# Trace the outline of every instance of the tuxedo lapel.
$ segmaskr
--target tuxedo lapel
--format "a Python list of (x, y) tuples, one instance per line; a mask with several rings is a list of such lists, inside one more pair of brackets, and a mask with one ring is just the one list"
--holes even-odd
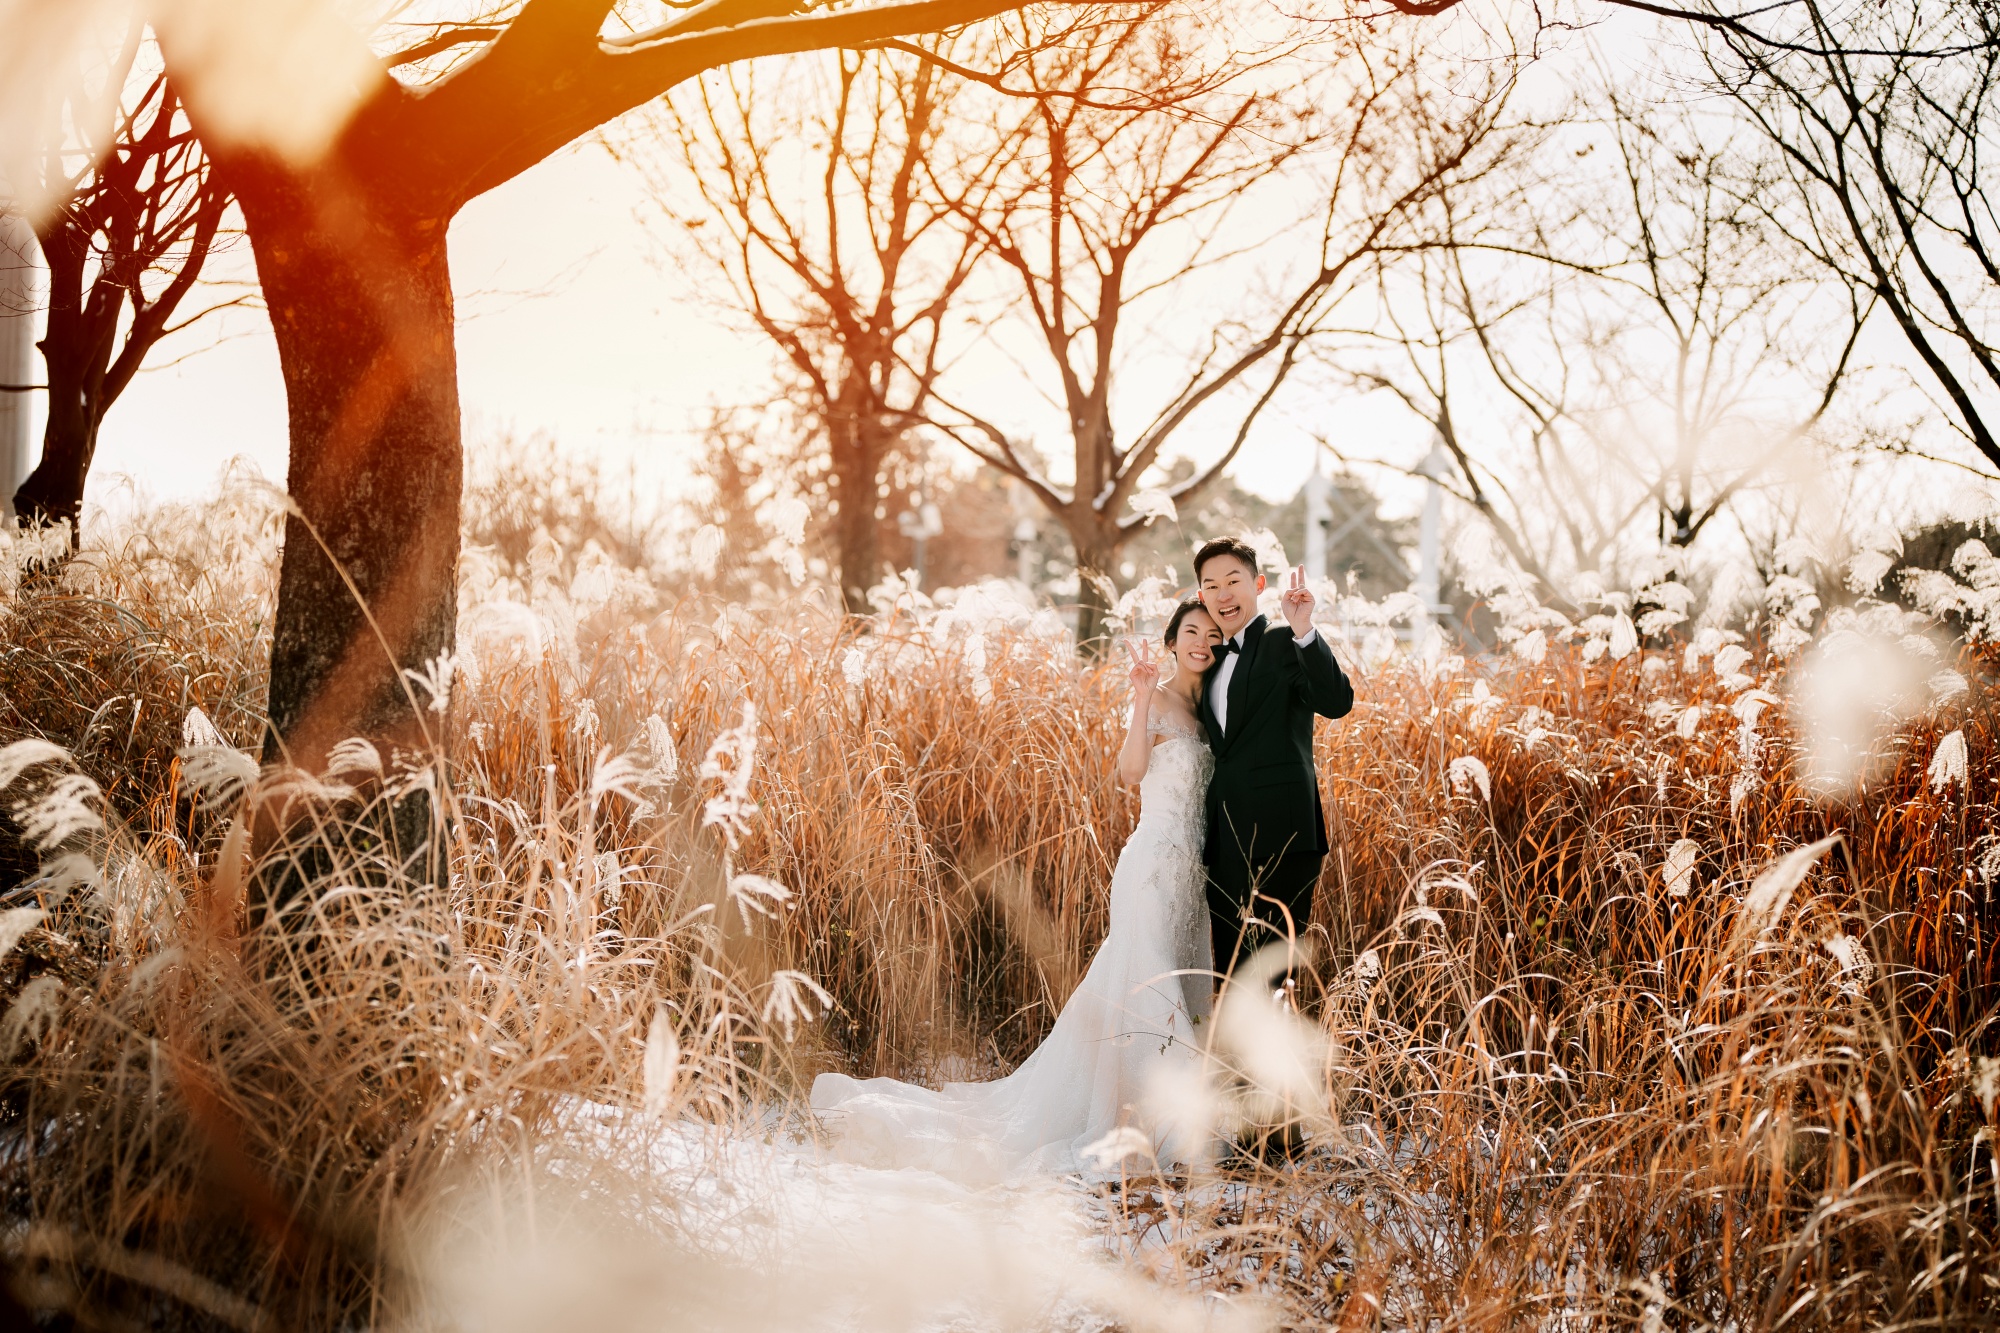
[[(1241, 715), (1246, 724), (1274, 700), (1282, 700), (1286, 695), (1284, 690), (1272, 687), (1272, 682), (1266, 680), (1252, 688), (1244, 700)], [(1272, 639), (1274, 644), (1282, 644), (1284, 640), (1274, 639), (1273, 635), (1282, 634), (1290, 638), (1289, 626), (1273, 626), (1267, 623), (1264, 627), (1266, 631), (1260, 638)], [(1231, 719), (1235, 719), (1238, 715), (1232, 702)], [(1272, 671), (1280, 670), (1279, 664), (1274, 660)], [(1260, 651), (1258, 665), (1262, 667), (1262, 655)], [(1272, 672), (1264, 672), (1265, 677)]]
[(1226, 749), (1230, 741), (1242, 734), (1249, 693), (1249, 680), (1256, 660), (1257, 650), (1266, 627), (1266, 619), (1260, 615), (1253, 620), (1243, 633), (1243, 644), (1238, 654), (1238, 660), (1229, 682), (1227, 715), (1230, 723), (1224, 735), (1223, 745)]
[(1219, 753), (1222, 747), (1224, 734), (1215, 713), (1212, 696), (1215, 673), (1213, 669), (1203, 679), (1197, 709), (1197, 716), (1208, 736), (1211, 750)]

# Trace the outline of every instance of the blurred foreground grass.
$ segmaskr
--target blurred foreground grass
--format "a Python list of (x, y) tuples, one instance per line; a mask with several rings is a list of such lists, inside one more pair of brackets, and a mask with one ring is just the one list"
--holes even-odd
[[(726, 1289), (755, 1270), (658, 1258), (701, 1254), (701, 1218), (604, 1164), (645, 1160), (660, 1125), (714, 1127), (720, 1142), (768, 1130), (824, 1067), (919, 1076), (1010, 1067), (1038, 1041), (1101, 936), (1110, 868), (1137, 810), (1108, 774), (1124, 710), (1120, 673), (1081, 666), (1048, 621), (989, 589), (940, 608), (891, 586), (874, 621), (844, 624), (809, 598), (755, 609), (681, 598), (601, 558), (538, 546), (518, 569), (472, 555), (440, 754), (402, 757), (351, 746), (335, 773), (259, 781), (254, 769), (276, 528), (268, 500), (238, 491), (202, 509), (156, 512), (61, 572), (23, 575), (0, 627), (0, 776), (10, 783), (0, 987), (6, 1253), (18, 1296), (60, 1327), (461, 1327), (425, 1258), (454, 1209), (507, 1181), (566, 1170), (655, 1269), (690, 1275), (594, 1327), (791, 1327), (798, 1310), (732, 1317)], [(1116, 1247), (1167, 1286), (1255, 1296), (1293, 1327), (1973, 1328), (2000, 1324), (2000, 1166), (1996, 1166), (2000, 701), (1993, 648), (1937, 648), (1940, 686), (1875, 743), (1854, 784), (1829, 791), (1804, 776), (1779, 662), (1709, 639), (1611, 654), (1571, 645), (1468, 663), (1436, 649), (1358, 669), (1359, 707), (1319, 744), (1335, 852), (1323, 880), (1307, 1006), (1335, 1050), (1315, 1146), (1293, 1167), (1230, 1183), (1139, 1179), (1101, 1201)], [(247, 856), (245, 806), (301, 812), (312, 886), (283, 925), (258, 910), (274, 864)], [(447, 856), (442, 875), (412, 874), (369, 811), (416, 797)], [(534, 1245), (564, 1245), (553, 1211)]]

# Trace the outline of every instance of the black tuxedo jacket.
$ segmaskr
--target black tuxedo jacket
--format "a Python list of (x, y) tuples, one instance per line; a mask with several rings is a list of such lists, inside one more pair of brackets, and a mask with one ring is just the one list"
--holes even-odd
[(1216, 762), (1207, 794), (1206, 861), (1213, 866), (1223, 857), (1241, 855), (1253, 861), (1287, 852), (1324, 856), (1329, 849), (1313, 756), (1314, 715), (1337, 719), (1352, 710), (1353, 691), (1322, 633), (1301, 648), (1286, 623), (1272, 628), (1261, 614), (1245, 629), (1241, 657), (1229, 683), (1226, 732), (1217, 719), (1210, 695), (1218, 670), (1211, 669), (1198, 714), (1207, 731)]

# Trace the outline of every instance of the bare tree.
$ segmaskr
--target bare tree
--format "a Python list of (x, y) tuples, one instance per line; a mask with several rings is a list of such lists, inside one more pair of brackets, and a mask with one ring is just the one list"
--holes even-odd
[(1770, 182), (1761, 157), (1729, 151), (1726, 126), (1691, 110), (1637, 109), (1607, 77), (1597, 105), (1541, 144), (1545, 169), (1509, 178), (1500, 195), (1441, 192), (1433, 204), (1452, 245), (1377, 272), (1385, 323), (1361, 342), (1387, 337), (1394, 350), (1381, 361), (1355, 356), (1343, 370), (1362, 385), (1389, 391), (1432, 427), (1455, 465), (1442, 481), (1487, 521), (1511, 558), (1563, 600), (1569, 573), (1606, 568), (1652, 512), (1663, 545), (1689, 547), (1743, 492), (1763, 482), (1812, 437), (1855, 372), (1854, 351), (1870, 308), (1865, 296), (1819, 282), (1768, 220)]
[(428, 741), (428, 725), (403, 676), (453, 649), (462, 457), (447, 231), (459, 208), (585, 133), (708, 69), (753, 57), (857, 44), (977, 22), (1015, 7), (1019, 0), (902, 0), (800, 9), (763, 0), (710, 0), (635, 31), (623, 25), (611, 0), (533, 0), (500, 6), (471, 1), (421, 33), (387, 27), (377, 37), (403, 55), (375, 58), (321, 6), (183, 5), (160, 10), (160, 46), (204, 149), (242, 209), (285, 379), (290, 423), (289, 514), (273, 633), (266, 757), (317, 767), (338, 740), (357, 733), (413, 748)]
[[(1605, 272), (1620, 279), (1636, 301), (1640, 338), (1613, 342), (1606, 361), (1626, 395), (1584, 421), (1595, 443), (1639, 474), (1650, 457), (1658, 476), (1649, 493), (1665, 544), (1688, 547), (1745, 487), (1761, 483), (1818, 428), (1854, 375), (1856, 346), (1875, 303), (1866, 288), (1831, 288), (1796, 264), (1797, 249), (1770, 224), (1770, 200), (1775, 186), (1767, 154), (1734, 152), (1726, 146), (1729, 124), (1704, 123), (1699, 111), (1641, 110), (1606, 77), (1603, 110), (1616, 156), (1616, 194), (1583, 215), (1617, 247)], [(1627, 443), (1655, 435), (1634, 408), (1635, 396), (1664, 427), (1663, 447), (1636, 454)]]
[[(1707, 0), (1672, 4), (1661, 0), (1601, 0), (1606, 9), (1621, 9), (1681, 24), (1698, 33), (1714, 34), (1766, 51), (1815, 57), (1854, 56), (1885, 56), (1920, 60), (1953, 59), (1994, 47), (1995, 39), (1975, 26), (1969, 29), (1930, 23), (1892, 24), (1886, 29), (1867, 30), (1867, 15), (1856, 8), (1860, 23), (1833, 22), (1822, 25), (1799, 18), (1799, 6), (1788, 4), (1731, 9)], [(1467, 0), (1357, 0), (1346, 13), (1324, 21), (1334, 24), (1377, 25), (1397, 15), (1425, 20), (1465, 7)], [(1533, 20), (1540, 26), (1557, 31), (1576, 26), (1576, 18), (1553, 7), (1536, 9)]]
[(1833, 10), (1817, 0), (1802, 0), (1773, 14), (1787, 40), (1774, 43), (1724, 28), (1712, 31), (1701, 49), (1714, 86), (1730, 98), (1776, 153), (1792, 189), (1770, 209), (1771, 217), (1822, 269), (1886, 312), (1942, 397), (1943, 414), (1990, 465), (2000, 469), (2000, 222), (1995, 213), (1994, 127), (2000, 117), (2000, 12), (1969, 0), (1926, 6), (1907, 0)]
[[(843, 603), (850, 613), (865, 613), (867, 589), (884, 573), (878, 516), (888, 469), (912, 427), (924, 420), (943, 363), (945, 324), (970, 274), (976, 250), (970, 240), (945, 224), (964, 199), (937, 199), (927, 186), (923, 163), (948, 123), (956, 81), (928, 62), (880, 53), (840, 52), (763, 67), (734, 67), (686, 85), (638, 133), (669, 138), (678, 151), (675, 172), (650, 171), (656, 195), (675, 223), (675, 249), (693, 249), (726, 281), (726, 302), (774, 345), (797, 380), (825, 451), (825, 475)], [(636, 133), (620, 150), (650, 167)]]
[[(995, 171), (993, 189), (955, 191), (958, 221), (1012, 285), (1067, 429), (1069, 480), (1053, 478), (993, 408), (938, 394), (934, 421), (984, 461), (1026, 484), (1068, 531), (1079, 573), (1078, 640), (1088, 646), (1100, 637), (1117, 552), (1148, 515), (1129, 506), (1170, 445), (1221, 420), (1224, 445), (1201, 469), (1162, 487), (1177, 505), (1195, 495), (1233, 462), (1297, 363), (1302, 346), (1328, 324), (1371, 258), (1420, 248), (1428, 242), (1411, 228), (1425, 200), (1455, 178), (1490, 168), (1489, 138), (1509, 86), (1504, 72), (1454, 102), (1455, 117), (1412, 113), (1445, 97), (1427, 85), (1412, 54), (1380, 43), (1344, 48), (1303, 95), (1321, 104), (1303, 112), (1272, 70), (1216, 87), (1188, 68), (1194, 57), (1168, 33), (1128, 20), (1094, 26), (1082, 40), (1043, 51), (989, 86), (1005, 152), (978, 160)], [(1159, 360), (1172, 345), (1154, 307), (1187, 290), (1194, 276), (1272, 233), (1243, 215), (1247, 201), (1284, 199), (1256, 187), (1308, 162), (1326, 162), (1315, 253), (1271, 296), (1245, 284), (1206, 334), (1185, 372), (1144, 414), (1128, 419), (1126, 360), (1137, 354)], [(1119, 101), (1083, 95), (1101, 87), (1190, 89), (1163, 106), (1143, 98)], [(962, 164), (945, 160), (932, 175), (949, 180)]]
[(162, 74), (131, 74), (140, 46), (136, 23), (131, 40), (94, 94), (76, 83), (48, 127), (33, 194), (44, 203), (33, 216), (33, 229), (48, 270), (50, 294), (42, 352), (46, 368), (47, 411), (40, 462), (12, 497), (17, 517), (26, 522), (66, 522), (75, 541), (84, 488), (103, 420), (158, 342), (183, 326), (173, 319), (197, 282), (220, 232), (230, 196), (219, 185), (183, 111), (177, 90)]
[[(1991, 466), (2000, 467), (2000, 349), (1994, 323), (2000, 288), (2000, 222), (1994, 210), (1993, 100), (2000, 85), (2000, 14), (1982, 0), (1885, 0), (1873, 5), (1829, 5), (1819, 0), (1744, 8), (1708, 1), (1604, 0), (1682, 27), (1695, 39), (1712, 91), (1735, 102), (1784, 163), (1791, 190), (1772, 199), (1772, 218), (1819, 267), (1888, 315), (1942, 399), (1942, 415)], [(1340, 21), (1375, 23), (1392, 14), (1429, 19), (1459, 8), (1465, 0), (1382, 0), (1357, 5)]]

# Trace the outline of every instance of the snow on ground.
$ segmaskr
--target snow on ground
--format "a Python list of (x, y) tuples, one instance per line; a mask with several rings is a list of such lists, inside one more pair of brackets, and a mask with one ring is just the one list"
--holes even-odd
[(728, 1130), (692, 1121), (654, 1122), (619, 1108), (579, 1102), (559, 1143), (538, 1146), (536, 1167), (512, 1179), (485, 1178), (456, 1188), (415, 1245), (421, 1300), (430, 1319), (473, 1333), (541, 1333), (550, 1327), (732, 1333), (792, 1330), (869, 1333), (1123, 1329), (1181, 1333), (1247, 1333), (1272, 1326), (1270, 1312), (1158, 1283), (1112, 1239), (1105, 1199), (1081, 1180), (1033, 1180), (975, 1189), (925, 1171), (873, 1169), (840, 1163), (774, 1121)]

